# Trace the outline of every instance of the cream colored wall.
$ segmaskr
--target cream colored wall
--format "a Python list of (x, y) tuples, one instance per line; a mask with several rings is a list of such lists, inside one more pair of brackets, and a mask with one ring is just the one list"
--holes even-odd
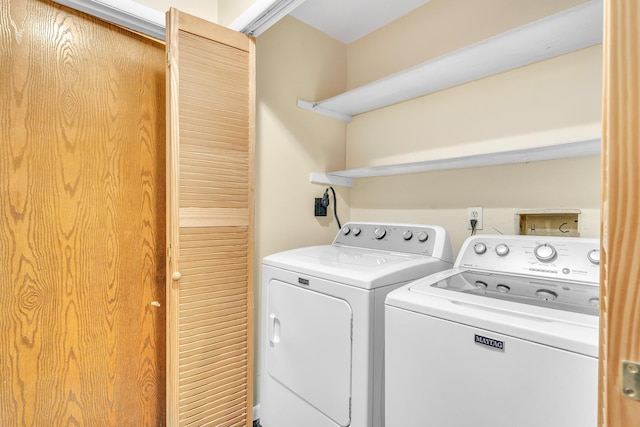
[[(602, 50), (600, 45), (399, 104), (356, 116), (347, 128), (347, 168), (362, 167), (468, 155), (599, 138), (601, 131)], [(466, 206), (484, 206), (484, 232), (514, 233), (514, 214), (520, 209), (572, 208), (581, 210), (581, 236), (598, 238), (600, 218), (600, 156), (592, 157), (514, 165), (361, 180), (357, 180), (351, 191), (351, 216), (353, 220), (433, 223), (445, 227), (451, 234), (455, 254), (468, 234), (466, 227)]]
[(351, 168), (462, 156), (482, 153), (503, 151), (600, 138), (601, 126), (602, 49), (599, 45), (572, 53), (442, 91), (409, 101), (356, 116), (347, 129), (347, 167)]
[[(357, 116), (347, 127), (347, 168), (393, 164), (509, 150), (601, 138), (602, 47), (595, 46), (586, 49)], [(591, 157), (356, 180), (350, 194), (352, 220), (414, 222), (443, 225), (451, 235), (455, 255), (467, 235), (467, 206), (483, 206), (485, 227), (477, 233), (516, 233), (515, 213), (520, 210), (560, 208), (580, 209), (580, 232), (583, 237), (598, 237), (600, 224), (600, 156)], [(490, 36), (582, 2), (578, 0), (530, 0), (515, 2), (508, 0), (432, 0), (423, 7), (366, 37), (348, 45), (348, 87), (357, 86)]]
[(168, 11), (172, 7), (176, 8), (183, 12), (202, 18), (211, 22), (218, 23), (218, 17), (217, 13), (218, 7), (217, 0), (208, 0), (204, 1), (198, 0), (136, 0), (137, 3), (140, 3), (164, 13)]
[[(257, 39), (257, 173), (256, 177), (257, 245), (257, 258), (289, 248), (330, 242), (338, 230), (333, 215), (317, 218), (313, 216), (313, 198), (322, 196), (326, 186), (310, 184), (309, 172), (340, 169), (345, 167), (345, 123), (299, 109), (296, 104), (298, 98), (311, 99), (326, 97), (328, 93), (344, 90), (346, 78), (346, 54), (344, 45), (322, 34), (293, 18), (287, 17)], [(342, 222), (348, 220), (348, 190), (337, 188), (339, 215)]]
[(255, 3), (255, 0), (217, 0), (218, 7), (217, 11), (218, 17), (218, 22), (222, 25), (227, 26), (230, 24), (239, 16), (251, 6)]
[[(346, 46), (316, 31), (293, 18), (285, 18), (257, 38), (257, 117), (256, 140), (256, 241), (255, 249), (256, 293), (256, 307), (259, 308), (260, 288), (260, 263), (263, 257), (272, 253), (303, 246), (330, 243), (339, 229), (331, 211), (327, 217), (315, 218), (313, 214), (314, 197), (321, 197), (326, 187), (310, 184), (309, 172), (343, 169), (345, 165), (345, 126), (343, 122), (296, 108), (297, 99), (321, 99), (346, 88)], [(349, 190), (336, 187), (340, 220), (344, 222), (349, 219)], [(256, 337), (260, 336), (259, 314), (256, 318)], [(256, 393), (258, 388), (259, 368), (256, 364)]]
[(482, 206), (484, 227), (476, 234), (517, 234), (516, 214), (520, 211), (554, 208), (559, 209), (580, 209), (579, 232), (582, 237), (598, 237), (600, 224), (600, 156), (590, 156), (581, 158), (555, 160), (491, 167), (476, 168), (356, 180), (351, 192), (351, 216), (353, 220), (406, 222), (443, 225), (450, 234), (455, 255), (470, 232), (467, 228), (467, 207)]
[(353, 88), (461, 48), (585, 2), (585, 0), (430, 0), (421, 7), (374, 32), (348, 45), (348, 88)]

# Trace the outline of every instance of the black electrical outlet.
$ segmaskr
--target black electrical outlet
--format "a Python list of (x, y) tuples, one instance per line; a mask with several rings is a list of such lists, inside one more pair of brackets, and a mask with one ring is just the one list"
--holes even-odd
[(315, 198), (315, 202), (314, 215), (317, 216), (327, 216), (327, 207), (322, 205), (322, 198)]

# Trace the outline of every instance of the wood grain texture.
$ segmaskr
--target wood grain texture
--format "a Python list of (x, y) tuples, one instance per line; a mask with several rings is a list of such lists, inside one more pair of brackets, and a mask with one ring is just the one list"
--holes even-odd
[(605, 1), (605, 38), (604, 42), (605, 68), (604, 78), (603, 141), (602, 262), (601, 311), (600, 404), (601, 408), (599, 422), (601, 426), (618, 427), (640, 426), (640, 402), (623, 396), (621, 380), (621, 361), (626, 360), (640, 362), (640, 261), (640, 221), (637, 213), (640, 209), (640, 120), (640, 4), (635, 0)]
[(180, 211), (180, 227), (196, 227), (219, 226), (246, 226), (249, 221), (249, 209), (245, 208), (182, 208)]
[(167, 32), (170, 52), (167, 77), (169, 121), (167, 207), (169, 256), (168, 277), (178, 277), (168, 281), (167, 303), (168, 307), (167, 355), (168, 361), (167, 421), (169, 425), (228, 426), (252, 426), (253, 368), (253, 189), (255, 81), (254, 39), (185, 15), (172, 8), (167, 17)]
[(249, 199), (249, 124), (248, 115), (249, 107), (248, 96), (249, 56), (246, 52), (219, 43), (213, 44), (206, 38), (183, 32), (180, 36), (180, 101), (180, 191), (179, 202), (181, 208), (247, 208)]
[(28, 0), (3, 0), (0, 5), (0, 212), (0, 426), (156, 426), (164, 424), (165, 352), (164, 309), (151, 306), (150, 301), (164, 301), (164, 213), (164, 46), (46, 1)]
[(217, 43), (225, 44), (239, 50), (250, 51), (250, 45), (253, 43), (252, 38), (235, 31), (231, 31), (227, 28), (188, 14), (178, 12), (176, 14), (177, 24), (184, 32), (188, 32), (212, 40), (216, 40)]
[[(247, 376), (249, 372), (247, 364), (248, 341), (247, 337), (248, 323), (247, 310), (248, 288), (247, 226), (238, 227), (181, 228), (181, 270), (183, 277), (180, 282), (178, 332), (180, 357), (179, 362), (179, 388), (181, 412), (180, 425), (196, 424), (217, 426), (228, 415), (226, 411), (230, 404), (241, 405), (240, 414), (244, 414), (247, 397), (246, 384), (251, 381)], [(237, 387), (231, 385), (242, 386), (239, 394)], [(234, 417), (238, 415), (238, 411), (232, 411)], [(199, 392), (193, 397), (194, 389)], [(238, 356), (242, 363), (238, 364)]]

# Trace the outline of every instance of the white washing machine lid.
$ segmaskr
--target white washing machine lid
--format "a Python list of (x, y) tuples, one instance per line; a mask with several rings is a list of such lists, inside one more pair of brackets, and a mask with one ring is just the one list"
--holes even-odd
[[(387, 296), (386, 305), (472, 326), (593, 357), (598, 357), (599, 319), (597, 315), (581, 313), (544, 305), (532, 305), (501, 298), (492, 298), (468, 292), (458, 292), (438, 286), (438, 283), (447, 283), (451, 278), (467, 273), (468, 269), (452, 269), (437, 273), (414, 282), (392, 292)], [(566, 286), (576, 286), (580, 284), (566, 282)]]
[(272, 266), (361, 288), (370, 289), (411, 281), (451, 267), (451, 263), (445, 262), (437, 258), (427, 256), (374, 250), (343, 246), (323, 245), (295, 249), (270, 255), (263, 259), (263, 264)]

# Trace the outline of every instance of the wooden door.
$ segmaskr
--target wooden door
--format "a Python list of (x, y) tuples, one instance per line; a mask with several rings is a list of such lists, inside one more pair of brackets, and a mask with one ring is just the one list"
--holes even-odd
[(165, 423), (165, 309), (150, 304), (165, 299), (165, 163), (164, 46), (45, 0), (1, 0), (0, 11), (0, 426), (159, 426)]
[[(640, 363), (640, 215), (640, 89), (640, 3), (636, 0), (606, 0), (605, 5), (604, 67), (603, 152), (602, 253), (601, 342), (600, 425), (611, 427), (640, 427), (640, 401), (625, 396), (621, 379), (623, 360)], [(640, 397), (640, 388), (626, 393)]]
[(167, 290), (168, 312), (168, 370), (167, 419), (169, 425), (248, 426), (252, 425), (253, 311), (252, 275), (253, 239), (254, 65), (254, 40), (249, 37), (172, 9), (167, 16), (167, 41), (169, 52), (167, 77), (168, 91), (167, 216), (169, 253)]

